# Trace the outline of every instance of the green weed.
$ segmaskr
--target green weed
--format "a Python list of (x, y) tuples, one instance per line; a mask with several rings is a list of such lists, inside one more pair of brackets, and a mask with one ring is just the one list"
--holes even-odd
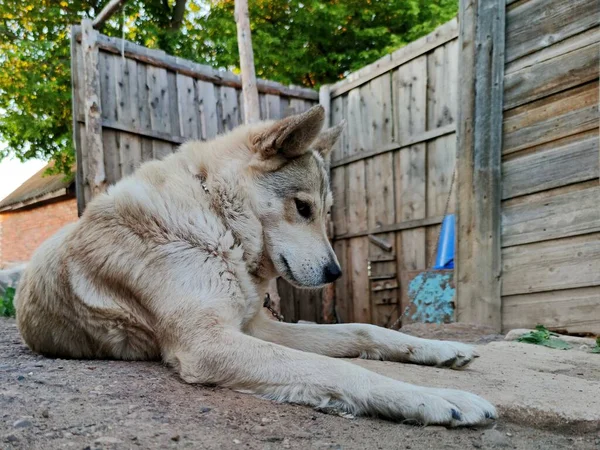
[(7, 287), (4, 294), (0, 299), (0, 317), (14, 317), (15, 315), (14, 299), (15, 293), (15, 288), (11, 287)]
[(542, 325), (537, 325), (534, 331), (532, 331), (518, 338), (518, 342), (521, 342), (540, 345), (556, 349), (566, 350), (573, 347), (563, 340), (557, 338), (557, 334), (550, 332), (547, 328)]
[(600, 336), (597, 336), (596, 339), (596, 345), (591, 349), (591, 353), (596, 353), (600, 354)]

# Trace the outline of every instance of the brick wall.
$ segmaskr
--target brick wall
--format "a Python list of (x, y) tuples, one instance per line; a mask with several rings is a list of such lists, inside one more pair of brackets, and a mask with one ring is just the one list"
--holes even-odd
[(20, 210), (0, 212), (0, 268), (16, 263), (28, 261), (39, 245), (65, 225), (78, 220), (76, 199), (70, 198), (65, 200), (57, 201)]

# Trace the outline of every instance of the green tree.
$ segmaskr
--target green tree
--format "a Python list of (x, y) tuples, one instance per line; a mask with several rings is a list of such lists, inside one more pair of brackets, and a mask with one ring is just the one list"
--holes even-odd
[[(258, 76), (290, 84), (299, 84), (311, 87), (338, 80), (346, 74), (427, 33), (453, 17), (457, 11), (457, 0), (255, 0), (250, 2), (250, 11), (254, 51)], [(68, 173), (74, 159), (71, 134), (70, 39), (69, 26), (80, 22), (82, 18), (95, 16), (109, 0), (5, 0), (0, 3), (0, 141), (7, 143), (7, 147), (0, 151), (0, 159), (13, 155), (23, 160), (33, 158), (54, 159), (56, 170)], [(121, 13), (117, 14), (100, 30), (106, 34), (125, 38), (140, 44), (212, 66), (237, 70), (238, 54), (235, 23), (233, 19), (234, 0), (129, 0)]]

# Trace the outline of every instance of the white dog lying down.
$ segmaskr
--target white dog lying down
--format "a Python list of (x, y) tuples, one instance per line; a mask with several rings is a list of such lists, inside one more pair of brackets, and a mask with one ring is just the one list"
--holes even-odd
[(112, 358), (132, 360), (162, 359), (175, 368), (185, 382), (220, 385), (276, 400), (345, 410), (354, 414), (376, 415), (391, 419), (407, 419), (426, 424), (475, 425), (496, 417), (495, 407), (482, 398), (466, 392), (414, 386), (388, 378), (333, 357), (359, 357), (458, 368), (464, 367), (478, 355), (465, 344), (420, 339), (368, 324), (327, 325), (278, 323), (270, 319), (261, 306), (269, 280), (279, 275), (298, 287), (318, 287), (336, 280), (342, 273), (325, 231), (326, 212), (332, 203), (325, 158), (342, 130), (339, 126), (320, 133), (325, 113), (319, 105), (302, 114), (277, 121), (244, 126), (208, 142), (190, 142), (162, 161), (150, 161), (90, 202), (80, 220), (60, 231), (39, 248), (25, 271), (17, 293), (17, 321), (22, 336), (32, 350), (50, 356), (69, 358)]

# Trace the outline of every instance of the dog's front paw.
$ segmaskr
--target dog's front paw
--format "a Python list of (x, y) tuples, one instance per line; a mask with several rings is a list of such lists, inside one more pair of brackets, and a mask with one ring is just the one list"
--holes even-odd
[(439, 367), (445, 367), (453, 369), (462, 369), (468, 366), (475, 358), (479, 357), (473, 346), (457, 342), (447, 341), (424, 340), (418, 345), (413, 347), (411, 362), (427, 365), (431, 365)]
[(483, 425), (497, 418), (496, 409), (492, 404), (477, 395), (462, 391), (446, 389), (435, 389), (423, 388), (406, 397), (402, 415), (407, 420), (427, 425), (466, 426)]

